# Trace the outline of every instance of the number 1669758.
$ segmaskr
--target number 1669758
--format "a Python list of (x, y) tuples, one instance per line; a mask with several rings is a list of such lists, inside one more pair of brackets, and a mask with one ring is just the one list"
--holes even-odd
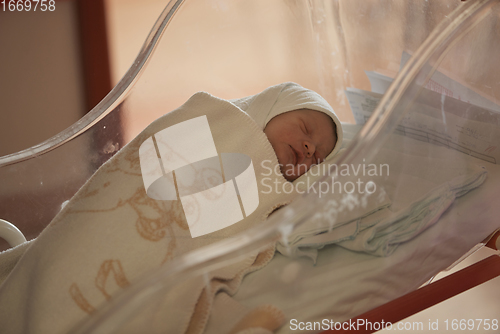
[(2, 0), (0, 3), (0, 9), (5, 12), (6, 11), (11, 11), (11, 12), (15, 11), (19, 12), (26, 11), (55, 11), (56, 7), (55, 4), (55, 0)]

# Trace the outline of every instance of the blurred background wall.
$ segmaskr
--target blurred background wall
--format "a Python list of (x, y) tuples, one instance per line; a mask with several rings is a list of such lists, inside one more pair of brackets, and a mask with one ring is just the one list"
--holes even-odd
[[(25, 10), (22, 2), (11, 11), (6, 1), (6, 7), (0, 6), (0, 156), (8, 155), (41, 143), (69, 127), (81, 118), (99, 102), (111, 89), (105, 13), (105, 4), (103, 0), (69, 0), (55, 2), (51, 10), (42, 10), (40, 5), (34, 11), (34, 2), (29, 11)], [(85, 138), (73, 141), (66, 149), (71, 151), (72, 159), (65, 159), (69, 151), (56, 150), (44, 156), (51, 159), (31, 159), (20, 165), (18, 169), (7, 166), (0, 175), (0, 218), (10, 220), (30, 239), (36, 237), (60, 209), (60, 203), (70, 198), (90, 175), (91, 151), (106, 139), (96, 132)], [(7, 244), (0, 239), (0, 249), (8, 248)]]
[(57, 10), (50, 12), (16, 12), (0, 11), (0, 156), (16, 152), (34, 145), (58, 133), (79, 119), (85, 112), (80, 49), (76, 19), (76, 7), (74, 2), (57, 2)]
[(100, 101), (111, 89), (104, 4), (104, 0), (67, 0), (55, 2), (54, 10), (42, 11), (39, 6), (35, 12), (34, 7), (29, 11), (10, 11), (7, 4), (6, 10), (0, 10), (0, 156), (26, 149), (51, 137), (73, 124)]

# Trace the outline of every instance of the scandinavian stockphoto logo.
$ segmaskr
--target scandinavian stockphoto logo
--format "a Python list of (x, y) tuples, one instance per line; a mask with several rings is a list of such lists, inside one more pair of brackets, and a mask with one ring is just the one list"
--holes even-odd
[(234, 224), (255, 211), (259, 204), (259, 197), (254, 168), (250, 157), (240, 153), (222, 153), (218, 155), (207, 117), (201, 116), (171, 126), (158, 132), (143, 142), (139, 149), (140, 163), (143, 180), (147, 195), (151, 198), (159, 200), (181, 200), (182, 205), (192, 238), (214, 232)]

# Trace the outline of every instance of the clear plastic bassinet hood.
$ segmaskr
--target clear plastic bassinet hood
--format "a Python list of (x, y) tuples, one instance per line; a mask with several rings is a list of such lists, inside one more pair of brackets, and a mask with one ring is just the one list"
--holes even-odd
[[(77, 309), (73, 321), (62, 324), (59, 330), (82, 333), (142, 331), (153, 332), (237, 333), (256, 328), (278, 333), (294, 332), (299, 323), (320, 322), (322, 331), (413, 290), (450, 265), (498, 227), (498, 209), (493, 201), (500, 186), (500, 72), (497, 63), (500, 58), (500, 5), (498, 1), (447, 1), (170, 1), (153, 28), (133, 65), (114, 89), (83, 119), (57, 136), (33, 148), (0, 159), (0, 182), (3, 194), (13, 200), (3, 216), (23, 229), (23, 224), (39, 224), (40, 230), (55, 217), (61, 221), (61, 207), (95, 172), (94, 182), (119, 156), (122, 148), (156, 119), (182, 105), (192, 95), (201, 90), (226, 100), (256, 94), (270, 86), (291, 80), (317, 92), (327, 100), (344, 123), (344, 149), (333, 159), (320, 166), (315, 183), (260, 223), (226, 239), (176, 256), (166, 257), (161, 266), (138, 269), (123, 267), (123, 276), (132, 275), (110, 287), (104, 283), (105, 297), (91, 299), (82, 287), (69, 291)], [(147, 226), (172, 255), (183, 240), (165, 226), (166, 210), (165, 215)], [(174, 299), (180, 290), (186, 294), (191, 281), (199, 291), (190, 307)], [(29, 212), (18, 209), (25, 201), (43, 199), (44, 210)], [(237, 268), (249, 258), (254, 262), (231, 276), (222, 275), (227, 268)], [(119, 125), (119, 131), (107, 132), (109, 121)], [(48, 190), (56, 196), (43, 196)], [(40, 239), (50, 234), (50, 228)]]

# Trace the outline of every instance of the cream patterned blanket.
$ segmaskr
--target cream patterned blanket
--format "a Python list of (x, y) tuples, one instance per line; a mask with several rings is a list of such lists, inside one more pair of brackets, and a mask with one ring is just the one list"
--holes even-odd
[[(0, 288), (0, 322), (3, 333), (63, 333), (68, 331), (110, 300), (118, 292), (161, 265), (190, 251), (233, 236), (264, 221), (273, 208), (291, 201), (294, 194), (279, 194), (264, 192), (259, 181), (264, 172), (260, 162), (267, 160), (277, 165), (276, 157), (265, 135), (250, 117), (232, 104), (205, 93), (197, 93), (182, 106), (154, 122), (97, 171), (70, 201), (26, 251)], [(150, 182), (144, 174), (155, 175), (155, 164), (148, 166), (141, 160), (140, 151), (143, 144), (155, 135), (157, 148), (164, 144), (158, 133), (176, 124), (205, 116), (219, 157), (225, 153), (241, 153), (251, 160), (258, 190), (258, 205), (248, 208), (244, 193), (253, 191), (236, 176), (226, 176), (225, 183), (234, 182), (239, 185), (239, 203), (247, 211), (244, 218), (218, 230), (193, 237), (193, 230), (185, 218), (195, 222), (204, 209), (192, 190), (180, 189), (190, 180), (197, 183), (199, 174), (208, 170), (206, 164), (185, 166), (183, 182), (178, 181), (181, 176), (179, 164), (174, 172), (178, 174), (177, 191), (183, 200), (159, 200), (151, 198), (146, 192)], [(212, 274), (210, 291), (205, 290), (206, 282), (195, 280), (184, 283), (184, 295), (179, 291), (179, 298), (168, 297), (158, 310), (168, 310), (159, 326), (150, 330), (172, 333), (199, 333), (204, 329), (215, 294), (218, 290), (236, 291), (243, 275), (264, 266), (274, 256), (274, 248), (262, 253), (249, 255), (247, 259)], [(162, 165), (163, 171), (167, 176), (169, 159), (182, 159), (184, 153), (171, 146), (170, 154), (163, 147)], [(218, 188), (214, 191), (205, 189), (205, 198), (221, 196), (231, 188), (226, 186), (225, 190)], [(221, 172), (210, 170), (211, 174), (203, 179), (216, 185)], [(273, 183), (281, 184), (288, 182), (280, 175), (271, 175)], [(212, 212), (216, 217), (223, 218), (225, 213)], [(247, 183), (253, 179), (247, 177)]]

